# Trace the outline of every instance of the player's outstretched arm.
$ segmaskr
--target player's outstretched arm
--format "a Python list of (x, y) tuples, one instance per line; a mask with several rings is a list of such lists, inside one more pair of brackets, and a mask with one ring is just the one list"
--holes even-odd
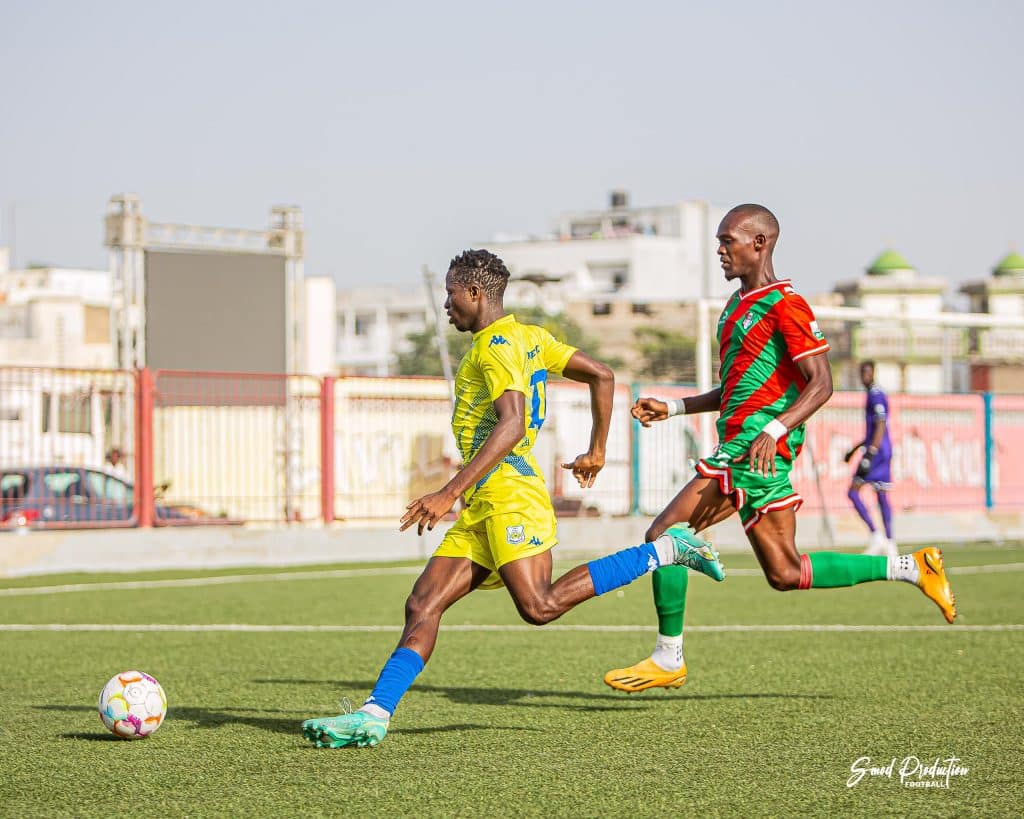
[(672, 415), (685, 414), (693, 414), (720, 410), (721, 388), (716, 388), (708, 392), (668, 402), (649, 397), (638, 398), (631, 410), (632, 416), (640, 422), (643, 427), (650, 427), (652, 422), (665, 420)]
[(609, 432), (614, 396), (614, 374), (610, 368), (577, 349), (570, 358), (563, 370), (563, 377), (589, 385), (591, 402), (592, 426), (588, 451), (578, 456), (570, 463), (563, 463), (562, 467), (571, 471), (581, 487), (587, 488), (592, 487), (598, 473), (605, 465), (606, 443)]
[(521, 392), (507, 390), (493, 402), (498, 422), (481, 447), (465, 466), (450, 479), (446, 485), (437, 491), (414, 500), (409, 505), (401, 520), (400, 531), (404, 531), (414, 524), (418, 525), (418, 534), (422, 535), (425, 528), (431, 530), (438, 520), (452, 508), (458, 498), (505, 458), (525, 435), (525, 396)]

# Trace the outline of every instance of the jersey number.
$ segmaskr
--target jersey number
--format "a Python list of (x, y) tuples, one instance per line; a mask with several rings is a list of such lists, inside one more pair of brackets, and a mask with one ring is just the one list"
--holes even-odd
[(532, 392), (530, 419), (529, 428), (540, 429), (545, 419), (546, 405), (546, 392), (547, 370), (541, 369), (534, 372), (530, 381)]

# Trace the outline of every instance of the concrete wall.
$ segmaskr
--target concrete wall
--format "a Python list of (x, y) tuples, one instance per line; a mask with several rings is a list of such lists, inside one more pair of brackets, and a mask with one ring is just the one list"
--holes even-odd
[[(413, 532), (398, 533), (396, 520), (373, 526), (351, 523), (322, 528), (301, 526), (264, 529), (241, 527), (213, 527), (8, 533), (0, 534), (0, 577), (78, 572), (138, 572), (159, 569), (204, 569), (226, 567), (278, 566), (407, 560), (423, 561), (433, 552), (449, 524), (442, 524), (421, 538)], [(902, 515), (898, 519), (902, 547), (939, 542), (979, 542), (1024, 538), (1024, 514), (963, 514)], [(555, 553), (556, 559), (580, 558), (608, 552), (641, 542), (649, 518), (616, 518), (566, 519), (559, 523), (560, 544)], [(800, 512), (797, 541), (802, 550), (831, 548), (821, 518)], [(851, 513), (833, 520), (836, 547), (864, 548), (866, 529)], [(746, 551), (749, 547), (735, 516), (710, 532), (711, 541), (724, 552)]]

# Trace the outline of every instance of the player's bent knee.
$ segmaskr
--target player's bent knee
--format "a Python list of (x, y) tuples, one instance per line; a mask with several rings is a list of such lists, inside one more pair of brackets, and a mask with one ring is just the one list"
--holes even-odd
[(547, 600), (541, 599), (533, 599), (528, 601), (517, 601), (517, 608), (523, 620), (532, 625), (540, 626), (551, 622), (559, 617), (562, 612)]
[(406, 620), (416, 620), (428, 617), (433, 613), (436, 614), (440, 613), (440, 607), (435, 599), (427, 595), (418, 594), (414, 592), (407, 598), (405, 606)]
[(769, 584), (774, 590), (781, 591), (795, 590), (799, 588), (800, 580), (800, 569), (789, 566), (785, 567), (773, 567), (766, 570), (766, 578)]

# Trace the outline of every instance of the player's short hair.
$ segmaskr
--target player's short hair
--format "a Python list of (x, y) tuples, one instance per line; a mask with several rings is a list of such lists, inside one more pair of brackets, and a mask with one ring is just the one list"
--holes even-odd
[(759, 228), (769, 239), (777, 238), (780, 232), (780, 225), (774, 214), (762, 204), (747, 203), (736, 206), (730, 210), (728, 214), (736, 214), (753, 219)]
[(867, 367), (870, 367), (873, 371), (877, 368), (874, 360), (865, 360), (860, 362), (859, 369), (862, 370)]
[(494, 300), (501, 299), (510, 277), (508, 269), (500, 258), (486, 250), (471, 250), (465, 251), (451, 260), (448, 273), (452, 280), (466, 287), (472, 284), (478, 285), (488, 298)]

